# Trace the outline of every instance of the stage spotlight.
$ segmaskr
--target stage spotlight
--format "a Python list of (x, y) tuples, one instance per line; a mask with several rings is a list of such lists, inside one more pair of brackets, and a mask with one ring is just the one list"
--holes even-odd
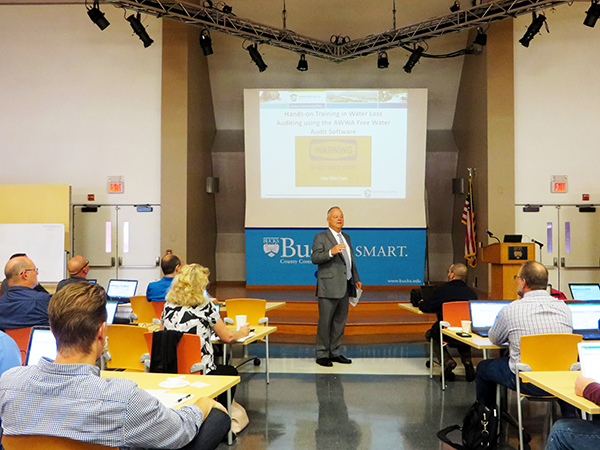
[(451, 13), (452, 12), (456, 12), (460, 10), (460, 4), (458, 0), (456, 0), (450, 8)]
[(530, 42), (540, 30), (546, 20), (545, 16), (541, 14), (537, 16), (534, 11), (532, 23), (529, 26), (525, 34), (519, 41), (524, 47), (529, 47)]
[(424, 51), (423, 47), (418, 46), (417, 48), (413, 50), (409, 58), (409, 59), (403, 68), (403, 69), (406, 73), (410, 73), (421, 57), (421, 56)]
[(483, 51), (483, 47), (486, 46), (487, 40), (487, 35), (480, 29), (482, 28), (478, 28), (478, 33), (476, 37), (473, 42), (473, 53), (478, 54), (482, 53)]
[(209, 30), (205, 28), (201, 31), (199, 39), (200, 45), (205, 56), (208, 56), (213, 54), (212, 43)]
[(303, 53), (300, 57), (297, 67), (297, 70), (300, 71), (308, 71), (308, 63), (305, 58), (305, 56)]
[(260, 54), (258, 50), (258, 46), (259, 45), (255, 44), (247, 47), (247, 50), (252, 60), (257, 66), (259, 70), (259, 72), (262, 72), (266, 70), (268, 66), (265, 63)]
[(87, 13), (91, 20), (102, 30), (106, 29), (110, 25), (109, 21), (105, 18), (105, 14), (99, 10), (99, 1), (95, 0), (93, 3), (93, 7), (88, 9)]
[(586, 11), (586, 17), (583, 24), (589, 27), (594, 27), (597, 21), (600, 16), (600, 5), (598, 4), (598, 0), (592, 0), (591, 5), (588, 11)]
[(384, 69), (388, 68), (389, 64), (389, 62), (388, 57), (386, 52), (382, 52), (378, 54), (377, 67), (380, 69)]
[(154, 41), (149, 36), (145, 28), (141, 22), (141, 15), (138, 11), (137, 15), (131, 15), (126, 19), (130, 24), (134, 32), (140, 39), (142, 41), (145, 48), (149, 47)]

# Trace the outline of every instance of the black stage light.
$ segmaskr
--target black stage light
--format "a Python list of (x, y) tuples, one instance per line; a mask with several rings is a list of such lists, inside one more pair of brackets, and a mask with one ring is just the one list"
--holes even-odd
[(389, 64), (389, 62), (388, 57), (386, 52), (380, 52), (378, 56), (377, 65), (378, 69), (384, 69), (388, 68)]
[(132, 15), (126, 19), (130, 24), (134, 32), (140, 39), (142, 41), (145, 48), (149, 47), (154, 41), (149, 36), (145, 28), (141, 22), (141, 14), (138, 12), (136, 16)]
[(265, 63), (260, 54), (258, 50), (258, 46), (259, 45), (255, 44), (247, 47), (247, 50), (252, 60), (257, 66), (259, 70), (259, 72), (262, 72), (266, 70), (268, 66)]
[(424, 50), (422, 47), (418, 46), (417, 48), (413, 50), (409, 58), (409, 59), (403, 68), (403, 70), (407, 73), (411, 73), (412, 70), (419, 60)]
[(305, 56), (303, 53), (300, 57), (297, 67), (297, 70), (300, 71), (308, 71), (308, 63), (305, 58)]
[(450, 8), (451, 12), (456, 12), (460, 10), (460, 4), (458, 0), (456, 0)]
[(598, 4), (598, 0), (592, 0), (591, 6), (587, 12), (586, 10), (586, 17), (583, 24), (589, 27), (594, 27), (597, 21), (600, 16), (600, 5)]
[(209, 30), (205, 28), (201, 32), (199, 39), (200, 45), (205, 56), (208, 56), (213, 54), (212, 43)]
[(529, 26), (525, 34), (519, 41), (524, 47), (529, 47), (530, 42), (540, 30), (546, 20), (545, 16), (541, 14), (537, 16), (534, 11), (532, 23)]
[(105, 18), (105, 14), (99, 10), (99, 4), (98, 0), (94, 0), (93, 7), (88, 9), (87, 13), (91, 20), (102, 30), (106, 29), (110, 25), (109, 21)]
[(473, 53), (478, 54), (482, 53), (483, 49), (484, 45), (485, 47), (487, 43), (487, 35), (480, 29), (482, 28), (478, 28), (478, 33), (476, 37), (473, 42)]

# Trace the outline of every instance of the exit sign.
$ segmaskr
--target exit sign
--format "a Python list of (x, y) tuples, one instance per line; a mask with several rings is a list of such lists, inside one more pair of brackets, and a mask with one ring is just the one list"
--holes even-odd
[(107, 189), (109, 194), (119, 194), (124, 193), (124, 177), (122, 176), (114, 176), (112, 177), (108, 177), (107, 185)]
[(564, 193), (568, 192), (568, 178), (565, 174), (565, 176), (558, 176), (556, 175), (551, 177), (551, 192), (554, 193)]

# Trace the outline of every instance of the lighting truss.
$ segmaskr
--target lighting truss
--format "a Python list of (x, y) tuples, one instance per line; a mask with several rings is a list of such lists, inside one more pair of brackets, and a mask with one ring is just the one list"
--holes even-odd
[(289, 30), (273, 27), (225, 13), (213, 8), (171, 0), (103, 0), (103, 3), (110, 3), (116, 6), (141, 12), (161, 18), (165, 18), (252, 40), (258, 43), (269, 45), (335, 62), (340, 62), (420, 42), (452, 32), (457, 32), (491, 22), (520, 15), (570, 2), (570, 0), (498, 0), (461, 10), (445, 15), (360, 38), (341, 44), (337, 44), (301, 35)]

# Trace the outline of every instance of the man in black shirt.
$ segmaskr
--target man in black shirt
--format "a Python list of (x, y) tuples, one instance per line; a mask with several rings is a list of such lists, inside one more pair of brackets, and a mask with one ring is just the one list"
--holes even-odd
[[(438, 319), (426, 334), (427, 339), (433, 339), (433, 345), (434, 353), (438, 360), (441, 360), (439, 334), (439, 323), (442, 319), (442, 305), (447, 302), (457, 301), (476, 300), (479, 296), (466, 284), (467, 272), (467, 268), (464, 264), (458, 263), (453, 265), (449, 268), (448, 275), (448, 282), (437, 287), (429, 299), (420, 301), (418, 305), (419, 309), (426, 313), (435, 313)], [(452, 338), (448, 338), (447, 342), (457, 349), (461, 357), (462, 362), (465, 367), (465, 372), (467, 381), (473, 381), (475, 378), (475, 371), (471, 359), (471, 349), (468, 345), (460, 343)], [(452, 381), (454, 378), (453, 370), (457, 364), (451, 356), (446, 346), (444, 349), (444, 366), (445, 376), (447, 380)]]

